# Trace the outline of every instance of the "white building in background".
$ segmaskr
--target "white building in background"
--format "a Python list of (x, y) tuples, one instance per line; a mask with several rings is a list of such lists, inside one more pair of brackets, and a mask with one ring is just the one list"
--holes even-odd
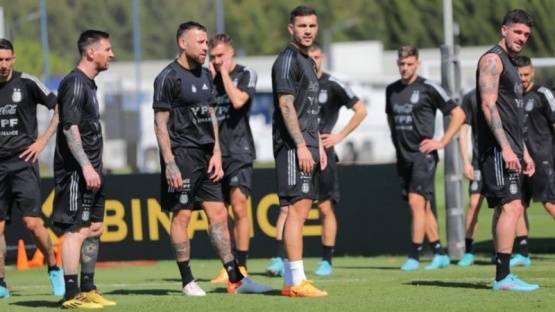
[[(158, 171), (159, 164), (156, 138), (154, 132), (152, 103), (153, 83), (156, 76), (171, 60), (145, 61), (140, 64), (140, 84), (137, 83), (136, 66), (134, 62), (113, 62), (109, 70), (101, 73), (96, 79), (105, 133), (105, 168), (115, 170), (129, 166), (144, 172)], [(331, 74), (342, 80), (367, 104), (368, 116), (356, 130), (343, 142), (336, 147), (339, 157), (344, 153), (348, 142), (352, 143), (359, 154), (361, 163), (380, 163), (394, 161), (395, 155), (385, 114), (385, 86), (400, 78), (396, 65), (397, 51), (384, 51), (382, 43), (374, 41), (356, 42), (334, 43), (331, 48)], [(271, 127), (271, 115), (273, 108), (273, 101), (271, 95), (271, 68), (276, 56), (253, 56), (251, 57), (236, 57), (236, 62), (254, 69), (258, 74), (257, 93), (253, 107), (251, 121), (257, 152), (257, 162), (273, 163)], [(478, 58), (490, 47), (471, 47), (461, 49), (459, 56), (462, 67), (462, 87), (466, 90), (474, 87), (475, 70)], [(440, 83), (440, 49), (421, 49), (420, 54), (421, 63), (420, 75)], [(345, 126), (352, 114), (349, 110), (343, 109), (335, 129)], [(140, 125), (136, 125), (137, 111), (140, 111), (139, 117)], [(42, 155), (53, 155), (49, 152)], [(441, 132), (443, 127), (437, 127)]]

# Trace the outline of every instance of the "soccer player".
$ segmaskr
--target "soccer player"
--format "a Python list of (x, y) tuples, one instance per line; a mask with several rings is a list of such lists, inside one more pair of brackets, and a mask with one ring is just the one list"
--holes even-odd
[[(54, 295), (61, 296), (66, 292), (63, 280), (63, 271), (56, 262), (52, 244), (50, 237), (40, 218), (41, 207), (39, 167), (37, 161), (38, 156), (44, 149), (49, 139), (55, 132), (58, 124), (57, 103), (55, 94), (34, 76), (13, 70), (16, 57), (12, 43), (6, 39), (0, 39), (0, 193), (0, 298), (9, 298), (10, 294), (5, 282), (5, 261), (6, 243), (4, 235), (6, 223), (10, 216), (10, 208), (14, 205), (18, 207), (25, 225), (38, 248), (46, 256), (49, 277)], [(48, 128), (39, 137), (37, 125), (37, 104), (41, 104), (54, 111)]]
[[(478, 215), (484, 198), (481, 194), (482, 186), (482, 176), (478, 165), (479, 161), (477, 141), (477, 130), (476, 117), (478, 108), (476, 100), (476, 88), (464, 94), (461, 107), (465, 113), (466, 118), (460, 129), (459, 149), (463, 165), (463, 175), (470, 180), (469, 189), (469, 206), (465, 218), (465, 253), (462, 258), (458, 261), (457, 265), (465, 267), (473, 264), (475, 259), (473, 251), (473, 243), (478, 221)], [(471, 134), (472, 150), (472, 161), (470, 162), (468, 156), (468, 136), (469, 130)]]
[(223, 176), (217, 121), (214, 110), (213, 79), (209, 69), (202, 66), (208, 52), (206, 27), (196, 22), (190, 21), (179, 25), (176, 36), (179, 53), (177, 58), (162, 70), (155, 80), (154, 89), (153, 108), (155, 112), (155, 130), (161, 157), (162, 178), (161, 183), (161, 202), (163, 211), (172, 212), (170, 231), (170, 237), (182, 281), (183, 292), (189, 296), (202, 296), (207, 295), (195, 281), (190, 266), (190, 243), (187, 230), (193, 208), (197, 204), (206, 212), (210, 223), (208, 231), (212, 244), (216, 250), (228, 275), (228, 292), (232, 294), (239, 293), (257, 293), (269, 291), (271, 287), (257, 283), (242, 274), (232, 253), (227, 210), (224, 204), (220, 181)]
[(533, 82), (535, 71), (530, 58), (526, 56), (515, 56), (514, 61), (517, 65), (523, 88), (523, 100), (525, 112), (524, 139), (530, 155), (537, 167), (534, 176), (523, 178), (523, 204), (525, 208), (516, 226), (516, 248), (514, 256), (510, 259), (510, 266), (523, 266), (527, 267), (531, 265), (528, 247), (528, 239), (529, 225), (527, 215), (527, 209), (532, 198), (537, 202), (541, 202), (548, 213), (555, 219), (555, 182), (553, 150), (554, 145), (555, 99), (551, 90)]
[[(105, 199), (102, 154), (103, 156), (103, 139), (96, 85), (94, 79), (100, 72), (107, 70), (114, 56), (109, 39), (109, 34), (99, 30), (87, 30), (80, 34), (77, 44), (80, 56), (77, 66), (61, 82), (58, 91), (59, 119), (54, 160), (54, 168), (55, 190), (52, 219), (53, 225), (56, 230), (65, 234), (62, 246), (62, 259), (66, 289), (61, 308), (70, 308), (85, 309), (116, 305), (116, 303), (103, 297), (94, 283), (94, 275), (99, 246), (99, 238), (103, 231), (103, 223), (105, 208)], [(81, 275), (78, 286), (77, 276), (80, 261), (81, 263)]]
[(531, 14), (521, 9), (515, 9), (508, 12), (503, 19), (500, 41), (480, 58), (477, 70), (477, 102), (480, 106), (478, 113), (478, 144), (480, 159), (480, 168), (483, 179), (483, 193), (490, 208), (495, 208), (492, 223), (495, 234), (494, 239), (497, 255), (495, 279), (493, 283), (493, 289), (500, 290), (531, 291), (539, 288), (538, 284), (528, 284), (510, 273), (510, 259), (513, 247), (517, 222), (523, 212), (521, 185), (523, 173), (529, 176), (534, 174), (535, 166), (524, 143), (523, 127), (524, 115), (523, 88), (516, 65), (513, 59), (521, 50), (529, 37), (533, 21)]
[[(234, 242), (235, 252), (239, 267), (243, 275), (247, 277), (247, 258), (248, 254), (251, 228), (247, 208), (247, 201), (251, 191), (253, 163), (256, 156), (253, 138), (249, 123), (250, 111), (257, 81), (257, 75), (255, 71), (247, 67), (235, 63), (233, 59), (234, 51), (232, 40), (228, 34), (218, 34), (209, 40), (210, 67), (214, 78), (214, 83), (216, 90), (216, 113), (219, 123), (219, 134), (224, 176), (221, 182), (226, 208), (231, 204), (234, 218), (234, 222), (230, 220), (231, 237)], [(210, 281), (216, 283), (220, 282), (227, 283), (228, 279), (227, 272), (222, 268), (219, 275)]]
[[(318, 206), (321, 214), (322, 230), (322, 248), (323, 254), (322, 259), (314, 273), (320, 276), (330, 275), (332, 271), (332, 258), (337, 230), (337, 223), (334, 210), (340, 198), (337, 174), (337, 156), (333, 147), (344, 139), (360, 124), (367, 114), (366, 106), (354, 93), (350, 88), (334, 77), (322, 70), (323, 55), (321, 46), (315, 41), (309, 51), (309, 56), (315, 61), (319, 83), (319, 93), (318, 97), (319, 109), (319, 130), (325, 150), (327, 159), (327, 166), (321, 173), (319, 184)], [(346, 126), (337, 133), (331, 133), (339, 116), (339, 110), (343, 105), (354, 112)]]
[[(447, 267), (451, 262), (440, 242), (437, 220), (431, 206), (435, 191), (435, 175), (438, 159), (437, 150), (444, 148), (457, 132), (464, 120), (465, 116), (463, 110), (452, 101), (440, 86), (419, 76), (417, 72), (420, 63), (418, 57), (418, 49), (410, 45), (399, 47), (397, 64), (402, 78), (386, 87), (386, 112), (391, 133), (391, 138), (396, 149), (397, 159), (397, 169), (402, 185), (403, 198), (408, 201), (412, 218), (411, 225), (412, 246), (406, 262), (401, 266), (401, 270), (410, 271), (419, 269), (419, 255), (426, 234), (434, 255), (432, 262), (424, 268), (428, 270)], [(452, 117), (448, 127), (439, 141), (433, 138), (435, 121), (435, 115), (437, 110)]]
[(328, 296), (327, 292), (316, 288), (305, 276), (303, 261), (303, 242), (302, 229), (313, 201), (318, 198), (318, 174), (326, 165), (326, 156), (320, 138), (318, 128), (318, 105), (317, 101), (319, 88), (317, 73), (314, 62), (308, 55), (310, 47), (313, 43), (317, 34), (318, 27), (316, 10), (306, 6), (299, 6), (291, 12), (288, 28), (292, 39), (288, 46), (278, 56), (272, 67), (272, 88), (274, 100), (273, 129), (273, 141), (278, 194), (281, 212), (287, 214), (284, 223), (283, 237), (286, 259), (284, 265), (284, 284), (281, 291), (284, 296), (301, 297), (319, 297)]

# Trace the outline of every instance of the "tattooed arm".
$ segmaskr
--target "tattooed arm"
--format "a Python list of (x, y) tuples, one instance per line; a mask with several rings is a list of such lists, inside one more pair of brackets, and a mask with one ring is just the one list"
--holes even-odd
[(293, 140), (295, 145), (296, 145), (299, 168), (301, 171), (306, 173), (311, 172), (314, 168), (315, 163), (310, 152), (307, 147), (301, 132), (296, 111), (294, 105), (294, 96), (290, 94), (278, 94), (279, 106), (284, 122), (289, 134)]
[(497, 106), (496, 102), (498, 98), (499, 85), (499, 81), (503, 66), (499, 56), (492, 53), (488, 53), (482, 57), (479, 63), (479, 90), (482, 102), (480, 104), (486, 120), (495, 138), (501, 149), (504, 162), (507, 169), (520, 170), (521, 168), (519, 160), (512, 150), (504, 131), (502, 121)]
[(224, 173), (222, 167), (221, 153), (219, 139), (219, 131), (218, 122), (214, 107), (210, 105), (209, 110), (212, 121), (214, 132), (214, 137), (215, 141), (213, 150), (213, 154), (210, 160), (208, 168), (208, 172), (213, 174), (210, 175), (210, 179), (214, 181), (219, 181), (223, 177)]
[(54, 108), (54, 112), (51, 119), (50, 123), (48, 127), (40, 137), (23, 152), (19, 156), (19, 158), (25, 158), (25, 161), (29, 161), (36, 162), (39, 155), (45, 148), (49, 140), (56, 131), (59, 122), (58, 111), (58, 104)]
[(72, 154), (79, 164), (81, 166), (88, 190), (97, 191), (100, 187), (101, 181), (99, 175), (93, 167), (90, 161), (83, 148), (81, 137), (79, 129), (77, 125), (72, 125), (68, 128), (64, 128), (63, 132), (66, 138), (68, 146)]
[(181, 172), (175, 162), (174, 156), (171, 149), (171, 144), (167, 125), (169, 120), (170, 114), (170, 110), (155, 109), (155, 132), (159, 149), (166, 167), (165, 170), (165, 174), (168, 185), (179, 191), (181, 190), (182, 184)]

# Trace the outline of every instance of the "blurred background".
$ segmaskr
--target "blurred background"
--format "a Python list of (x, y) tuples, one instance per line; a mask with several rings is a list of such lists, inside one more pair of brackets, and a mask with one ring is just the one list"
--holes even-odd
[[(319, 18), (318, 40), (325, 48), (324, 69), (348, 84), (367, 105), (369, 115), (357, 130), (336, 147), (342, 163), (387, 163), (396, 160), (384, 112), (386, 85), (399, 78), (396, 65), (396, 50), (400, 45), (413, 44), (421, 49), (420, 75), (441, 83), (441, 56), (439, 47), (444, 43), (442, 0), (355, 0), (345, 1), (323, 0), (314, 1), (228, 0), (109, 0), (1, 0), (0, 34), (14, 42), (17, 59), (14, 69), (31, 73), (44, 81), (55, 91), (61, 79), (76, 65), (78, 54), (76, 42), (79, 34), (86, 29), (99, 29), (109, 32), (116, 59), (108, 70), (97, 77), (105, 135), (105, 167), (109, 173), (159, 172), (158, 152), (153, 127), (152, 95), (154, 78), (176, 55), (175, 35), (178, 24), (193, 19), (207, 26), (208, 36), (226, 32), (234, 39), (237, 63), (251, 67), (258, 72), (258, 86), (252, 110), (251, 122), (258, 156), (256, 167), (273, 166), (271, 131), (272, 104), (270, 73), (273, 60), (290, 40), (287, 28), (290, 11), (299, 4), (306, 4), (315, 8)], [(555, 73), (555, 44), (551, 12), (555, 12), (555, 0), (453, 0), (452, 5), (454, 43), (457, 47), (460, 70), (460, 93), (473, 89), (477, 59), (490, 47), (498, 42), (502, 18), (509, 9), (521, 7), (532, 12), (536, 20), (530, 40), (522, 53), (532, 57), (536, 70), (536, 82), (553, 88)], [(52, 176), (53, 139), (40, 159), (42, 176)], [(39, 112), (40, 130), (45, 129), (52, 114), (45, 109)], [(336, 129), (343, 127), (350, 118), (350, 111), (342, 111)]]

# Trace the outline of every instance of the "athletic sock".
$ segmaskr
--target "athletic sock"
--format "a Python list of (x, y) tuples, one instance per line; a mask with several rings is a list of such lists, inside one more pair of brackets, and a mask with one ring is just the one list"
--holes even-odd
[(495, 279), (496, 281), (500, 281), (502, 280), (510, 274), (510, 262), (511, 254), (503, 253), (497, 253), (496, 270), (496, 275)]
[(430, 242), (429, 244), (433, 251), (434, 255), (445, 255), (445, 251), (440, 242), (440, 240), (436, 240), (438, 241)]
[(322, 260), (328, 261), (327, 262), (331, 265), (332, 263), (332, 257), (334, 250), (334, 246), (327, 246), (323, 245), (323, 256)]
[(473, 243), (474, 239), (470, 238), (465, 238), (465, 252), (468, 253), (473, 253)]
[(515, 240), (516, 250), (516, 252), (522, 255), (522, 256), (527, 257), (529, 256), (528, 241), (528, 236), (526, 235), (524, 236), (517, 236)]
[(189, 260), (185, 261), (177, 262), (177, 265), (179, 269), (181, 275), (182, 283), (182, 287), (184, 287), (189, 283), (194, 280), (190, 266), (190, 261)]
[(419, 261), (419, 256), (420, 252), (422, 249), (422, 243), (414, 243), (414, 241), (411, 245), (411, 251), (408, 256), (408, 258), (409, 258)]
[(73, 275), (64, 275), (65, 289), (64, 301), (65, 300), (69, 300), (74, 298), (74, 297), (80, 293), (80, 290), (77, 283), (77, 278), (78, 278), (77, 274)]
[(292, 280), (292, 285), (296, 286), (300, 284), (303, 280), (306, 280), (306, 276), (304, 271), (304, 267), (303, 260), (298, 260), (296, 261), (290, 261), (291, 276)]
[(292, 278), (291, 268), (290, 263), (288, 259), (284, 259), (284, 284), (288, 286), (289, 286), (293, 285)]
[(246, 268), (246, 264), (248, 256), (248, 251), (236, 250), (236, 256), (238, 263), (239, 266), (242, 266)]
[(88, 292), (93, 290), (97, 288), (95, 287), (94, 282), (94, 273), (85, 273), (81, 272), (80, 281), (80, 288), (82, 292)]
[(48, 266), (48, 272), (55, 271), (56, 271), (60, 270), (59, 266), (57, 264), (53, 266)]
[(275, 249), (275, 257), (283, 259), (284, 257), (284, 244), (283, 240), (277, 240), (276, 238), (275, 244), (276, 242)]
[(236, 283), (242, 280), (244, 277), (240, 271), (237, 264), (236, 260), (234, 259), (224, 264), (224, 269), (226, 270), (228, 274), (228, 278), (231, 283)]

